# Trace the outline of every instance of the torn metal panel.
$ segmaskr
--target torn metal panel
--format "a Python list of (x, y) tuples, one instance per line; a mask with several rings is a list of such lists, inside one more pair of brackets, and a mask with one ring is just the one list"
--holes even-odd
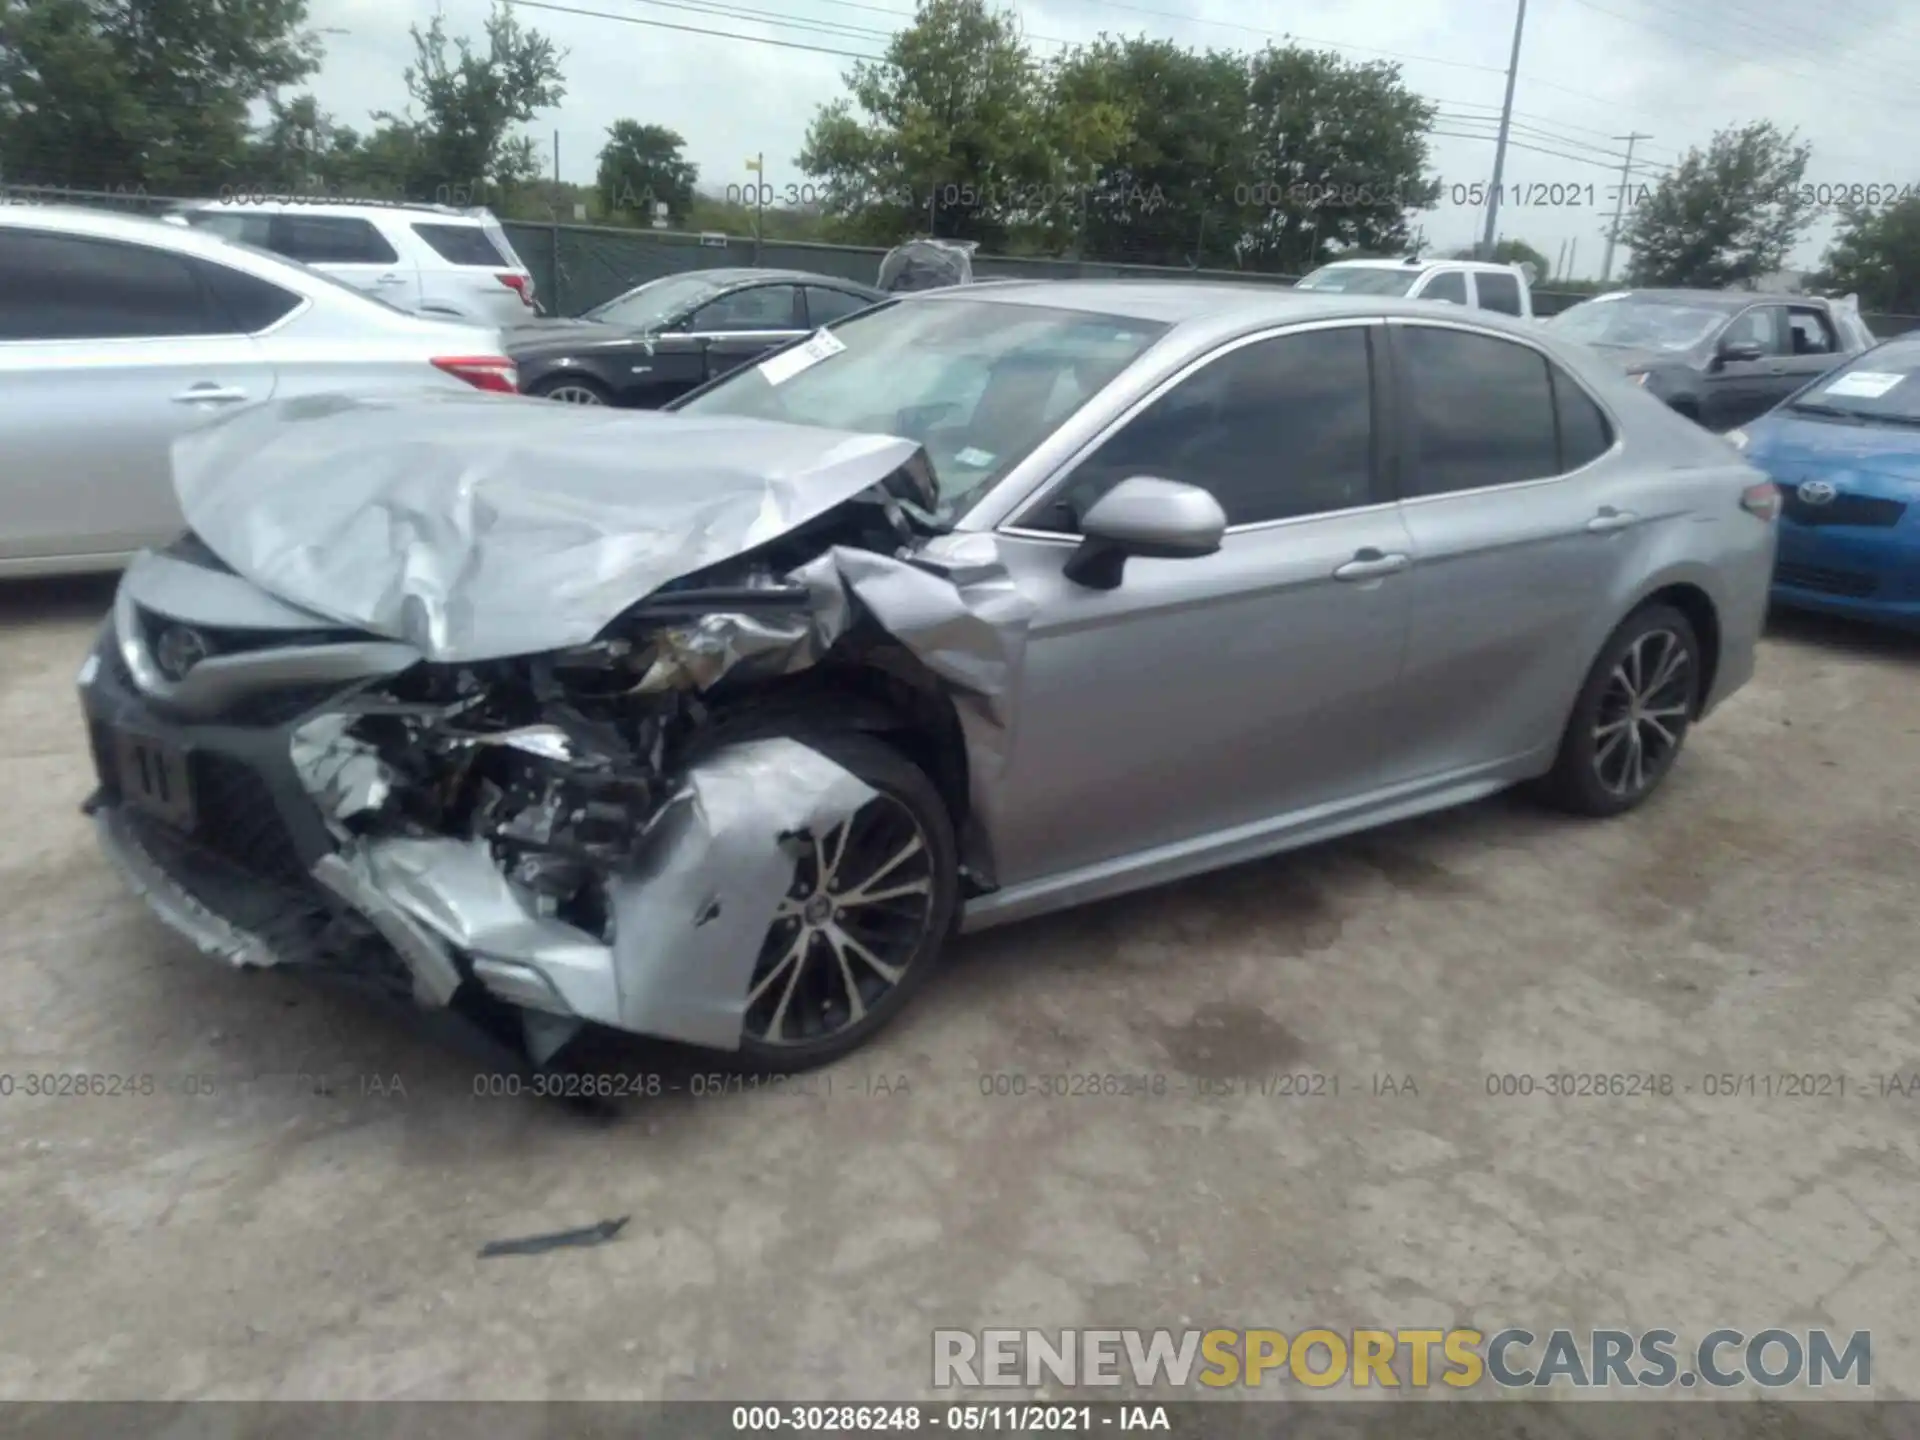
[(772, 738), (733, 745), (690, 768), (685, 788), (670, 805), (638, 871), (615, 880), (612, 897), (624, 1028), (721, 1049), (738, 1049), (751, 977), (782, 898), (794, 884), (798, 852), (806, 836), (823, 835), (876, 797), (872, 787), (816, 750), (790, 738)]
[(516, 890), (495, 863), (486, 841), (442, 838), (385, 837), (363, 841), (349, 856), (348, 863), (385, 901), (459, 951), (518, 962), (539, 970), (573, 1014), (608, 1024), (619, 1024), (619, 1007), (609, 948), (596, 937), (558, 920), (535, 914), (523, 892)]
[(668, 584), (786, 534), (907, 467), (920, 453), (912, 440), (734, 418), (575, 408), (473, 393), (424, 391), (400, 397), (313, 396), (256, 406), (180, 439), (173, 448), (176, 491), (189, 524), (222, 561), (281, 600), (330, 619), (413, 645), (435, 661), (472, 661), (585, 645), (626, 608)]
[(392, 798), (396, 776), (372, 745), (348, 733), (358, 715), (330, 711), (293, 730), (289, 745), (291, 761), (304, 786), (329, 820), (341, 825), (354, 817), (379, 812)]

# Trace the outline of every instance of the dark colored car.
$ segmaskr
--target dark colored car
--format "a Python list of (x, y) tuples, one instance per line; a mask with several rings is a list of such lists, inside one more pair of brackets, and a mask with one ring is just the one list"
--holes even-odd
[(1920, 336), (1903, 336), (1884, 343), (1810, 387), (1758, 421), (1726, 437), (1779, 486), (1784, 499), (1772, 593), (1775, 603), (1920, 632)]
[(1809, 383), (1876, 343), (1853, 302), (1806, 296), (1681, 289), (1643, 289), (1609, 293), (1570, 307), (1547, 323), (1564, 337), (1586, 342), (1621, 362), (1631, 377), (1678, 412), (1719, 433), (1758, 417)]
[(653, 409), (779, 347), (886, 298), (881, 291), (855, 281), (797, 271), (732, 268), (681, 273), (646, 283), (574, 318), (534, 321), (505, 331), (508, 354), (517, 362), (522, 393), (571, 403)]

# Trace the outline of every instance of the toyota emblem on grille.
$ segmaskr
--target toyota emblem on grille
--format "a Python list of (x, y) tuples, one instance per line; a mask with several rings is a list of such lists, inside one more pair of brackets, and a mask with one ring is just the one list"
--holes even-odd
[(1796, 494), (1803, 503), (1812, 506), (1822, 506), (1833, 502), (1837, 495), (1836, 487), (1832, 483), (1822, 480), (1811, 480), (1802, 483), (1797, 487)]
[(210, 654), (211, 648), (203, 635), (188, 626), (174, 625), (166, 628), (159, 637), (155, 649), (155, 659), (162, 673), (170, 680), (177, 682)]

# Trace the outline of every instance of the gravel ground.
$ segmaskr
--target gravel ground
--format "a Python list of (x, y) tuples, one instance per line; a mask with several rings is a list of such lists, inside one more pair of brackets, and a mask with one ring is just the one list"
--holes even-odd
[[(1920, 646), (1802, 620), (1775, 628), (1754, 682), (1702, 728), (1656, 801), (1616, 823), (1575, 823), (1509, 798), (967, 941), (902, 1022), (871, 1049), (791, 1091), (662, 1096), (596, 1122), (528, 1098), (484, 1097), (485, 1075), (405, 1021), (280, 975), (229, 973), (170, 937), (107, 869), (77, 808), (91, 783), (71, 683), (109, 586), (93, 582), (0, 590), (0, 769), (12, 821), (0, 834), (0, 1074), (16, 1078), (0, 1105), (0, 1395), (12, 1398), (903, 1398), (930, 1393), (934, 1326), (1593, 1327), (1870, 1329), (1877, 1396), (1920, 1396), (1920, 1094), (1886, 1093), (1882, 1076), (1920, 1074), (1920, 988), (1913, 920), (1920, 826)], [(1671, 1075), (1669, 1096), (1489, 1095), (1488, 1076)], [(613, 1243), (531, 1257), (477, 1259), (485, 1241), (631, 1216)], [(23, 1077), (52, 1070), (152, 1079), (153, 1095), (26, 1096)], [(1161, 1094), (1047, 1096), (1047, 1075), (1160, 1077)], [(1844, 1077), (1845, 1094), (1773, 1095), (1789, 1075)], [(1337, 1077), (1338, 1094), (1280, 1095), (1283, 1073)]]

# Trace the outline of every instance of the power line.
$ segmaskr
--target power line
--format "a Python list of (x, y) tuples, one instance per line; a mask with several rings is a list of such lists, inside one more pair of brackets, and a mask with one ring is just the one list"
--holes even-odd
[(875, 63), (888, 63), (887, 57), (789, 41), (765, 36), (744, 35), (630, 15), (613, 14), (556, 4), (549, 0), (505, 0), (509, 6), (601, 19), (691, 34), (774, 46), (780, 48), (830, 55)]

